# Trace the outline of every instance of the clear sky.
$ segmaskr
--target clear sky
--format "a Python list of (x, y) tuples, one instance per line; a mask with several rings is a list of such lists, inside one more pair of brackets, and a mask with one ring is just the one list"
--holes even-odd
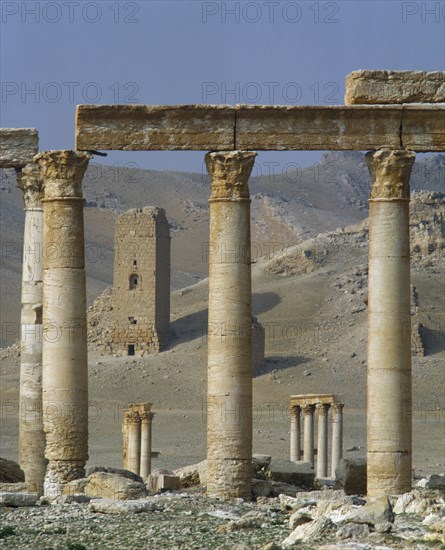
[[(2, 127), (36, 127), (40, 132), (40, 150), (73, 148), (75, 105), (82, 103), (103, 103), (177, 104), (186, 103), (343, 104), (345, 75), (356, 69), (445, 70), (445, 1), (406, 2), (397, 0), (277, 1), (107, 1), (11, 1), (1, 0), (1, 75), (0, 122)], [(201, 172), (203, 153), (168, 152), (126, 153), (112, 153), (102, 162), (123, 164), (134, 161), (139, 167)], [(303, 166), (319, 158), (319, 152), (277, 153), (261, 153), (258, 162), (293, 160)]]

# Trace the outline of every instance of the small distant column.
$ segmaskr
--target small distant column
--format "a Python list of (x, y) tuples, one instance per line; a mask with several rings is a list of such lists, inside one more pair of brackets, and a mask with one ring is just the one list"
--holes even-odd
[(290, 418), (291, 422), (290, 427), (290, 460), (295, 462), (301, 460), (301, 420), (300, 422), (301, 414), (301, 407), (298, 405), (290, 407)]
[(332, 403), (332, 452), (331, 475), (333, 477), (335, 477), (335, 471), (337, 467), (339, 462), (343, 455), (343, 411), (344, 403)]
[(138, 412), (131, 409), (127, 414), (128, 415), (126, 420), (128, 437), (127, 450), (127, 469), (139, 475), (140, 474), (141, 454), (141, 418)]
[(89, 154), (72, 151), (46, 151), (35, 157), (44, 181), (45, 195), (43, 201), (44, 227), (43, 322), (42, 381), (43, 420), (46, 437), (45, 457), (49, 460), (44, 485), (44, 494), (49, 497), (56, 497), (61, 494), (65, 483), (83, 477), (88, 456), (88, 378), (84, 238), (82, 180), (90, 158)]
[(304, 431), (304, 446), (303, 450), (304, 454), (304, 460), (309, 462), (314, 466), (314, 415), (315, 405), (313, 404), (303, 405)]
[(140, 462), (140, 477), (145, 478), (151, 474), (151, 464), (152, 442), (152, 420), (155, 414), (149, 411), (144, 411), (141, 415), (141, 439)]
[(328, 414), (330, 406), (329, 404), (317, 404), (316, 407), (318, 415), (318, 421), (317, 464), (317, 478), (323, 478), (327, 477), (328, 469)]
[(47, 462), (45, 455), (45, 434), (43, 428), (42, 405), (42, 307), (43, 275), (43, 211), (42, 202), (44, 190), (41, 175), (36, 164), (28, 164), (21, 170), (17, 170), (17, 185), (23, 191), (25, 216), (23, 250), (21, 326), (20, 393), (19, 438), (19, 463), (25, 474), (25, 480), (28, 490), (42, 494)]

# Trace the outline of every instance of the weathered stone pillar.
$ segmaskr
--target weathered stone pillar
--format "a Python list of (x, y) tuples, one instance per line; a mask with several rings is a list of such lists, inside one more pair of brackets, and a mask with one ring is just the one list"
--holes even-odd
[(303, 445), (304, 460), (311, 462), (312, 466), (314, 465), (314, 415), (315, 405), (313, 404), (303, 405), (304, 431), (304, 447)]
[(330, 404), (317, 404), (316, 407), (318, 415), (318, 423), (317, 430), (318, 428), (317, 443), (317, 478), (323, 478), (327, 477), (328, 471), (328, 415)]
[(301, 457), (301, 424), (300, 420), (301, 414), (301, 407), (297, 405), (298, 406), (291, 406), (290, 411), (290, 418), (291, 422), (290, 427), (290, 460), (295, 462), (300, 461)]
[(43, 182), (38, 167), (34, 164), (29, 164), (21, 170), (17, 170), (17, 184), (24, 194), (24, 208), (25, 214), (23, 252), (21, 326), (20, 402), (19, 429), (19, 463), (24, 472), (28, 490), (42, 494), (47, 462), (45, 458), (45, 436), (43, 428), (42, 405), (42, 299), (43, 277), (43, 209), (42, 205), (43, 193)]
[(411, 491), (412, 446), (411, 421), (412, 399), (411, 375), (410, 260), (409, 235), (409, 179), (416, 154), (406, 151), (381, 150), (374, 153), (368, 153), (366, 157), (372, 180), (369, 220), (368, 370), (367, 383), (367, 495), (400, 494)]
[(69, 151), (49, 151), (40, 153), (35, 159), (40, 168), (45, 188), (45, 196), (43, 200), (44, 220), (43, 328), (43, 420), (46, 437), (45, 457), (49, 460), (44, 486), (44, 494), (53, 498), (62, 492), (64, 483), (83, 476), (85, 463), (88, 457), (88, 382), (84, 248), (82, 180), (91, 155)]
[(139, 475), (140, 471), (141, 457), (141, 418), (138, 412), (132, 410), (128, 413), (127, 422), (128, 435), (127, 458), (127, 468), (134, 473)]
[(332, 403), (332, 447), (331, 470), (331, 477), (335, 478), (335, 471), (337, 467), (339, 462), (343, 455), (343, 411), (344, 403)]
[(222, 499), (251, 498), (252, 458), (252, 335), (250, 241), (250, 203), (248, 181), (257, 153), (245, 151), (210, 152), (206, 156), (206, 165), (211, 178), (209, 263), (208, 366), (207, 431), (208, 495)]
[(143, 479), (149, 476), (151, 472), (151, 464), (152, 442), (152, 420), (154, 416), (154, 413), (148, 411), (144, 411), (141, 415), (141, 439), (140, 462), (140, 475)]

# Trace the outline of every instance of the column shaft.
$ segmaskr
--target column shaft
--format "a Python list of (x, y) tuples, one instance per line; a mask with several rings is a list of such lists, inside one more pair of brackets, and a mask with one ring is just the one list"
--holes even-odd
[(301, 457), (301, 424), (300, 420), (301, 414), (301, 407), (295, 406), (291, 407), (290, 414), (291, 423), (290, 428), (290, 460), (295, 462), (300, 461)]
[(141, 418), (137, 412), (132, 412), (128, 424), (128, 436), (127, 459), (127, 468), (134, 473), (139, 475), (140, 471), (141, 457)]
[(310, 462), (314, 467), (314, 413), (315, 405), (306, 405), (303, 407), (304, 429), (303, 437), (304, 439), (304, 447), (303, 451), (304, 455), (304, 460)]
[(343, 455), (343, 411), (344, 403), (332, 403), (332, 447), (331, 470), (331, 477), (335, 478), (335, 472), (339, 462)]
[(223, 499), (251, 498), (252, 458), (252, 368), (250, 230), (250, 203), (248, 181), (256, 154), (252, 152), (231, 151), (206, 154), (206, 164), (211, 178), (209, 266), (208, 370), (207, 425), (207, 454), (208, 474), (207, 495)]
[(35, 156), (45, 183), (45, 196), (43, 200), (44, 218), (43, 329), (43, 418), (46, 441), (45, 455), (49, 462), (44, 487), (44, 494), (49, 497), (55, 497), (62, 493), (64, 483), (84, 476), (84, 469), (88, 454), (88, 382), (84, 248), (82, 181), (90, 155), (68, 151), (48, 151)]
[(368, 495), (399, 494), (411, 491), (412, 446), (411, 425), (412, 392), (411, 379), (410, 254), (409, 243), (409, 180), (415, 156), (412, 152), (383, 150), (366, 154), (372, 181), (369, 221), (368, 367), (367, 388), (367, 485)]
[(318, 416), (317, 453), (317, 478), (323, 478), (327, 477), (328, 471), (328, 413), (330, 405), (328, 404), (319, 404), (315, 407), (317, 408)]
[(148, 412), (144, 412), (141, 416), (141, 447), (140, 470), (140, 474), (143, 479), (149, 476), (151, 472), (151, 464), (152, 442), (152, 420), (154, 416), (154, 413)]
[(43, 183), (37, 165), (29, 164), (22, 170), (17, 172), (17, 182), (24, 194), (24, 208), (25, 214), (23, 252), (21, 326), (20, 393), (19, 440), (19, 463), (25, 474), (25, 479), (28, 490), (42, 494), (47, 462), (45, 458), (45, 436), (43, 428), (42, 405), (42, 301), (43, 279), (43, 209), (41, 201), (43, 197)]

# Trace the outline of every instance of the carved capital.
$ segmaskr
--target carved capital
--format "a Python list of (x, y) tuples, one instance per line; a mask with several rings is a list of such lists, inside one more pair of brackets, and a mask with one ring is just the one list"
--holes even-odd
[(151, 424), (152, 421), (154, 417), (154, 413), (152, 412), (145, 411), (140, 414), (141, 422), (147, 424)]
[(412, 168), (415, 158), (415, 153), (409, 151), (399, 150), (380, 150), (375, 152), (370, 152), (366, 154), (366, 159), (372, 182), (371, 195), (371, 200), (392, 200), (409, 199), (409, 182)]
[(230, 151), (226, 152), (217, 152), (207, 153), (205, 157), (206, 166), (211, 179), (211, 194), (210, 201), (249, 199), (249, 193), (248, 182), (254, 163), (256, 153), (251, 151)]
[(42, 177), (38, 166), (34, 163), (30, 163), (21, 169), (16, 169), (17, 186), (21, 189), (24, 195), (24, 201), (25, 209), (38, 208), (42, 206), (41, 202), (44, 195), (44, 186)]
[(332, 403), (333, 414), (341, 414), (342, 412), (344, 407), (344, 403)]
[(302, 407), (302, 408), (304, 415), (312, 415), (314, 414), (315, 406), (314, 404), (307, 404)]
[(88, 153), (71, 151), (72, 150), (63, 150), (59, 151), (46, 151), (39, 154), (34, 158), (35, 162), (39, 165), (45, 185), (45, 200), (57, 198), (82, 198), (82, 180), (91, 157)]
[(329, 403), (318, 403), (316, 406), (316, 411), (317, 409), (318, 416), (327, 416), (329, 411), (330, 405)]
[(299, 418), (301, 413), (301, 406), (299, 405), (291, 405), (290, 408), (290, 413), (291, 417)]

